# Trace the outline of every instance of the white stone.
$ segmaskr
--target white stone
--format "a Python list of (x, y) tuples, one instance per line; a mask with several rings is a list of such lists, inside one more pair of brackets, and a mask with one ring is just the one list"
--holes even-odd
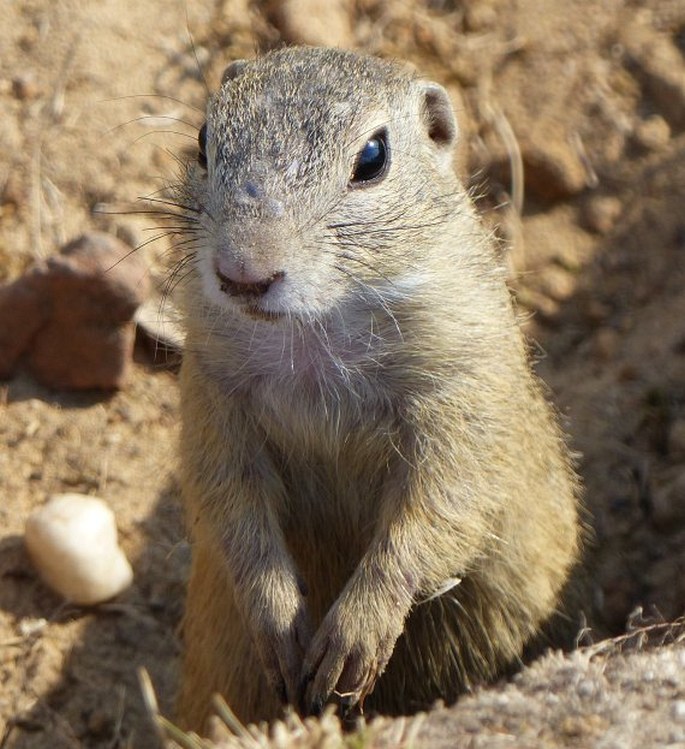
[(46, 504), (33, 512), (27, 520), (25, 532), (25, 541), (35, 567), (46, 584), (69, 601), (84, 605), (99, 603), (115, 596), (131, 584), (133, 577), (131, 566), (117, 542), (117, 531), (114, 514), (104, 501), (95, 497), (71, 493), (52, 495)]

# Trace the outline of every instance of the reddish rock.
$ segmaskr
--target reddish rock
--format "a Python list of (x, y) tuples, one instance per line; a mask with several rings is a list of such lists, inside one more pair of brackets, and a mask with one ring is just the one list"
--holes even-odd
[(149, 292), (149, 281), (144, 263), (126, 244), (107, 234), (90, 233), (71, 242), (57, 255), (31, 269), (21, 278), (0, 290), (0, 378), (10, 376), (20, 358), (35, 378), (46, 386), (57, 389), (114, 389), (124, 384), (130, 363), (134, 340), (133, 313)]
[(45, 302), (26, 281), (26, 276), (13, 283), (0, 287), (0, 379), (7, 379), (11, 377), (16, 367), (19, 357), (26, 351), (37, 332), (44, 325), (48, 312)]

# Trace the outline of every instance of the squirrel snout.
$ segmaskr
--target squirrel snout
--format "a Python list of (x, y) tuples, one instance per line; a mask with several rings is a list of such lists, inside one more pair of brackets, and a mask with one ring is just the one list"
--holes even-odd
[(235, 297), (256, 298), (265, 295), (274, 283), (286, 276), (284, 271), (278, 271), (267, 274), (262, 274), (251, 272), (242, 271), (229, 274), (216, 267), (216, 274), (219, 281), (221, 290), (230, 296)]
[(286, 275), (283, 247), (288, 247), (288, 240), (293, 231), (288, 227), (284, 226), (282, 221), (244, 221), (237, 227), (232, 219), (219, 233), (213, 255), (213, 271), (218, 280), (221, 291), (231, 297), (237, 297), (253, 302), (262, 297), (277, 283), (284, 279)]

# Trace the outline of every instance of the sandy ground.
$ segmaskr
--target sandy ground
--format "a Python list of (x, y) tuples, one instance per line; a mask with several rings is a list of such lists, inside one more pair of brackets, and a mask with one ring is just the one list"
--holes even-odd
[[(329, 4), (326, 19), (313, 12), (292, 12), (297, 3), (237, 0), (181, 2), (0, 0), (0, 281), (12, 280), (33, 262), (89, 228), (107, 230), (142, 248), (160, 288), (164, 285), (164, 238), (145, 244), (159, 233), (136, 199), (157, 193), (174, 176), (185, 150), (193, 147), (206, 98), (229, 60), (292, 41), (336, 43), (409, 60), (452, 92), (464, 131), (460, 167), (509, 248), (513, 287), (545, 377), (572, 436), (595, 525), (592, 608), (603, 631), (620, 632), (636, 606), (669, 620), (685, 612), (685, 124), (685, 0), (464, 1), (360, 0)], [(137, 686), (136, 667), (148, 668), (164, 711), (171, 711), (180, 645), (177, 633), (188, 561), (175, 478), (178, 396), (174, 370), (141, 343), (132, 382), (116, 395), (48, 393), (22, 375), (0, 385), (0, 747), (148, 747), (156, 744)], [(122, 543), (135, 568), (135, 585), (115, 601), (90, 610), (65, 605), (39, 582), (23, 549), (22, 536), (26, 515), (54, 492), (98, 493), (116, 513)], [(525, 195), (516, 180), (518, 155), (525, 169)], [(525, 200), (520, 220), (509, 207), (512, 197)]]

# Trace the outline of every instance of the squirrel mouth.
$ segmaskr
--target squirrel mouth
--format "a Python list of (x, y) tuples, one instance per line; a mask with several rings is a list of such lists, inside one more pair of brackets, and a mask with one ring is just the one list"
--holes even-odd
[(282, 279), (285, 273), (275, 273), (261, 281), (255, 281), (245, 282), (232, 279), (221, 272), (217, 266), (213, 269), (219, 282), (219, 289), (226, 297), (230, 298), (243, 314), (255, 320), (264, 320), (270, 322), (278, 320), (285, 315), (281, 312), (272, 312), (262, 306), (263, 300), (273, 283)]
[(269, 321), (274, 321), (283, 317), (283, 313), (266, 310), (262, 305), (262, 301), (274, 283), (278, 282), (285, 276), (284, 272), (278, 272), (258, 281), (238, 281), (222, 273), (219, 268), (215, 267), (215, 273), (218, 279), (220, 291), (235, 302), (244, 314), (254, 319)]

